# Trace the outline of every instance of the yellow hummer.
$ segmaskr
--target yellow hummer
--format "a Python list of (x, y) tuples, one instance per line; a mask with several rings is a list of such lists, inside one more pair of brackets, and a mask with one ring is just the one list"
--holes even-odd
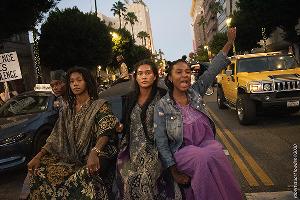
[(240, 123), (244, 125), (252, 124), (256, 122), (256, 116), (258, 112), (262, 112), (269, 108), (273, 108), (283, 110), (289, 113), (294, 113), (300, 110), (299, 102), (300, 100), (300, 66), (292, 54), (282, 54), (278, 52), (273, 52), (269, 53), (261, 53), (242, 55), (238, 55), (231, 57), (231, 64), (217, 76), (217, 101), (219, 109), (224, 109), (228, 107), (236, 110), (237, 116)]

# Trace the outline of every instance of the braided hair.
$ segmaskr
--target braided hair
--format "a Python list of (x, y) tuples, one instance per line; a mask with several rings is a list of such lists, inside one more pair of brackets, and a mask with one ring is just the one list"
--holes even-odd
[(86, 88), (88, 92), (89, 97), (94, 100), (97, 99), (98, 99), (98, 95), (97, 91), (96, 82), (90, 71), (85, 68), (76, 66), (68, 70), (66, 79), (67, 83), (66, 85), (67, 95), (67, 99), (69, 106), (70, 109), (73, 110), (75, 102), (75, 96), (71, 89), (70, 84), (70, 78), (71, 74), (76, 72), (81, 74), (86, 84)]

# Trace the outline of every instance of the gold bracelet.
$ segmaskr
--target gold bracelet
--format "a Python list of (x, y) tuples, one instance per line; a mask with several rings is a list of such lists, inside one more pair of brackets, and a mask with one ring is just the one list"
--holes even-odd
[(94, 151), (98, 154), (96, 155), (99, 156), (101, 152), (101, 150), (96, 147), (94, 147), (93, 146), (92, 151)]

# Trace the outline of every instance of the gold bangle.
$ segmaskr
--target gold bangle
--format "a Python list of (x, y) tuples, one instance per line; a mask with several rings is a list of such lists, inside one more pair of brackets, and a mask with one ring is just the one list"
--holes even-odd
[(99, 156), (101, 152), (101, 150), (96, 147), (94, 147), (93, 146), (92, 151), (95, 151), (97, 154)]

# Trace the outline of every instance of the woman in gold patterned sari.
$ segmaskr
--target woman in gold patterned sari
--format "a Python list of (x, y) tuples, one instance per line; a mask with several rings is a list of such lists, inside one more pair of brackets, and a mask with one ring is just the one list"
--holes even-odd
[(97, 99), (96, 84), (93, 78), (88, 70), (78, 67), (70, 70), (67, 76), (67, 90), (68, 104), (64, 107), (54, 128), (45, 145), (42, 149), (28, 164), (28, 169), (31, 174), (30, 193), (29, 199), (113, 199), (111, 192), (115, 169), (115, 163), (117, 152), (117, 138), (115, 132), (116, 119), (107, 103), (103, 100)]

